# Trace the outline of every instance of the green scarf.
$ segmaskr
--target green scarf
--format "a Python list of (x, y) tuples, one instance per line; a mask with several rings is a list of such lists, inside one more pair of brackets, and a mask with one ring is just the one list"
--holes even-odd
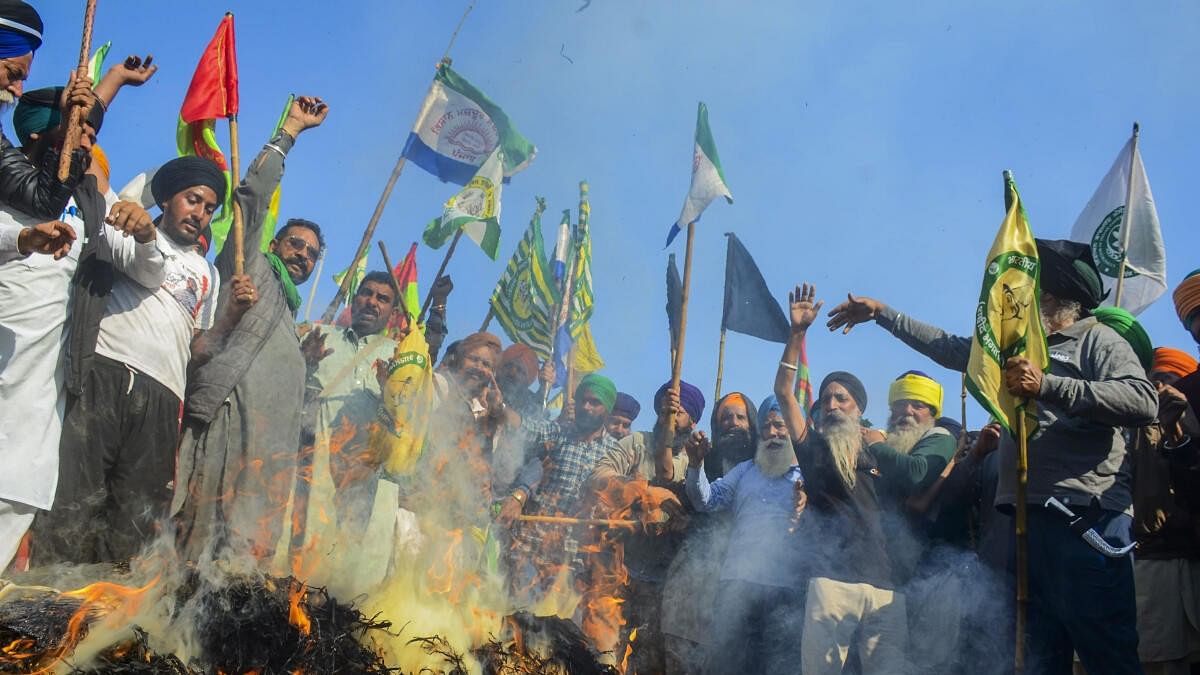
[(267, 258), (280, 281), (289, 307), (293, 313), (297, 311), (301, 304), (301, 300), (299, 292), (287, 269), (285, 264), (280, 257), (273, 253), (266, 253)]

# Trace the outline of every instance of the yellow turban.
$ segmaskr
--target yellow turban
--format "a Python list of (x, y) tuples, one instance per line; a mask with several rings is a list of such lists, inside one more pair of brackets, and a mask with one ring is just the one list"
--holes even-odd
[(908, 371), (895, 380), (890, 386), (888, 400), (889, 406), (900, 400), (912, 400), (926, 404), (932, 408), (934, 417), (940, 416), (943, 406), (943, 388), (939, 383), (920, 371)]

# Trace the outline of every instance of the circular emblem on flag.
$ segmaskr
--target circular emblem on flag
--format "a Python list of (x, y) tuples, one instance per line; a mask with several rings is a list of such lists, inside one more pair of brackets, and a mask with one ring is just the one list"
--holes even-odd
[(447, 113), (439, 123), (443, 122), (439, 136), (439, 149), (444, 151), (452, 157), (465, 163), (477, 166), (481, 164), (498, 144), (498, 134), (495, 126), (485, 114), (475, 109), (463, 109)]
[(993, 261), (989, 264), (988, 269), (988, 275), (996, 275), (999, 271), (999, 267), (998, 263)]
[(495, 184), (489, 179), (476, 175), (455, 198), (454, 207), (461, 211), (474, 217), (484, 219), (493, 217), (496, 211)]
[(516, 287), (513, 296), (512, 308), (516, 319), (526, 328), (532, 316), (532, 283), (530, 267), (527, 260), (522, 262), (520, 270), (517, 275)]
[[(1090, 245), (1095, 263), (1102, 274), (1109, 277), (1117, 278), (1123, 256), (1123, 249), (1121, 239), (1121, 227), (1125, 208), (1122, 204), (1106, 215), (1094, 232)], [(1124, 278), (1131, 278), (1139, 274), (1127, 265), (1125, 271)]]

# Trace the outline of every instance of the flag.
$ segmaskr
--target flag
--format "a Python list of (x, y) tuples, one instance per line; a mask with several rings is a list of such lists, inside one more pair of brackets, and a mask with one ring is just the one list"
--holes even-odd
[[(1116, 288), (1123, 250), (1124, 228), (1128, 228), (1128, 257), (1122, 291), (1121, 306), (1136, 316), (1166, 291), (1166, 256), (1154, 200), (1135, 139), (1131, 138), (1122, 149), (1108, 172), (1074, 224), (1070, 236), (1072, 240), (1090, 245), (1106, 291)], [(1103, 303), (1110, 306), (1116, 301), (1114, 290)], [(1127, 209), (1126, 200), (1127, 192), (1133, 208)], [(1133, 178), (1130, 182), (1131, 158)]]
[(555, 249), (553, 267), (555, 280), (561, 285), (566, 276), (567, 262), (569, 255), (571, 239), (570, 214), (569, 208), (563, 211), (562, 220), (560, 224)]
[(111, 41), (107, 41), (94, 52), (87, 66), (88, 72), (91, 76), (93, 89), (99, 84), (103, 76), (103, 68), (104, 62), (112, 44)]
[(399, 476), (412, 474), (424, 447), (434, 403), (433, 367), (423, 331), (418, 329), (412, 331), (396, 345), (392, 358), (388, 363), (388, 377), (383, 386), (379, 419), (371, 425), (368, 443), (374, 457), (379, 458), (390, 475)]
[(536, 154), (536, 147), (518, 132), (506, 114), (481, 91), (468, 82), (446, 64), (440, 64), (415, 126), (409, 135), (402, 155), (444, 182), (466, 185), (497, 147), (503, 150), (504, 163), (503, 176), (507, 178), (527, 167)]
[(778, 301), (771, 293), (758, 267), (740, 240), (732, 233), (728, 232), (724, 304), (721, 328), (761, 338), (770, 342), (786, 343), (790, 335), (790, 324)]
[(721, 167), (719, 156), (708, 123), (708, 112), (705, 103), (699, 102), (698, 110), (690, 189), (679, 218), (672, 226), (667, 239), (667, 247), (672, 242), (682, 227), (699, 219), (702, 213), (712, 200), (719, 196), (723, 197), (732, 205), (733, 200)]
[(396, 280), (400, 290), (400, 296), (403, 312), (407, 317), (410, 325), (415, 321), (421, 307), (419, 298), (416, 253), (418, 244), (413, 242), (405, 258), (392, 271), (393, 276)]
[(666, 275), (666, 290), (667, 294), (666, 311), (668, 319), (670, 338), (670, 348), (673, 353), (678, 343), (681, 325), (682, 285), (674, 254), (669, 254)]
[(580, 181), (579, 221), (576, 230), (574, 273), (569, 317), (568, 321), (571, 339), (578, 339), (594, 312), (594, 298), (592, 284), (591, 261), (590, 218), (589, 187), (585, 181)]
[(202, 54), (181, 107), (176, 136), (178, 154), (182, 156), (193, 155), (213, 160), (226, 174), (227, 185), (226, 198), (219, 217), (214, 217), (210, 225), (216, 250), (220, 250), (232, 224), (232, 204), (233, 194), (226, 159), (216, 140), (215, 131), (215, 119), (236, 116), (238, 109), (238, 81), (233, 16), (228, 13), (222, 20), (214, 36)]
[(347, 298), (353, 298), (356, 293), (359, 284), (366, 275), (366, 266), (368, 254), (364, 253), (356, 262), (346, 269), (333, 275), (334, 283), (340, 288), (344, 278), (348, 274), (353, 274), (347, 293)]
[[(264, 224), (261, 237), (260, 247), (263, 252), (267, 251), (271, 240), (273, 239), (278, 225), (278, 218), (282, 181), (276, 185), (269, 202), (267, 212), (264, 218)], [(295, 99), (294, 93), (288, 97), (282, 112), (272, 132), (272, 138), (278, 134), (284, 123)], [(220, 250), (220, 242), (216, 249)]]
[(801, 340), (799, 361), (797, 365), (797, 377), (795, 385), (795, 396), (799, 407), (806, 420), (809, 416), (811, 407), (815, 402), (808, 361), (805, 335)]
[(507, 336), (514, 342), (527, 345), (543, 360), (551, 358), (553, 329), (552, 321), (559, 295), (554, 289), (545, 258), (540, 216), (545, 207), (545, 200), (539, 197), (537, 207), (527, 230), (497, 284), (490, 301), (493, 312)]
[(496, 259), (500, 233), (501, 187), (502, 177), (501, 166), (503, 159), (502, 149), (496, 148), (479, 169), (478, 173), (455, 195), (445, 203), (443, 216), (432, 220), (426, 227), (423, 238), (426, 244), (435, 249), (440, 248), (448, 238), (460, 229), (480, 247), (492, 260)]
[[(1040, 267), (1036, 245), (1017, 188), (1010, 175), (1005, 173), (1007, 212), (987, 257), (981, 291), (974, 318), (974, 330), (967, 372), (967, 387), (974, 397), (1011, 434), (1016, 435), (1017, 416), (1025, 410), (1026, 402), (1009, 394), (1004, 382), (1004, 365), (1009, 357), (1022, 356), (1044, 370), (1048, 364), (1048, 349), (1039, 311)], [(1031, 433), (1037, 425), (1030, 425), (1027, 431)]]

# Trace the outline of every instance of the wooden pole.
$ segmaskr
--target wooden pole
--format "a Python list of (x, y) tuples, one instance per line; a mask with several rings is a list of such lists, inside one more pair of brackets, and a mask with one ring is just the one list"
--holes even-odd
[(1122, 219), (1122, 240), (1121, 261), (1118, 272), (1114, 301), (1114, 307), (1121, 307), (1125, 274), (1127, 266), (1131, 213), (1133, 206), (1131, 202), (1133, 189), (1135, 160), (1137, 156), (1140, 133), (1140, 125), (1135, 121), (1133, 125), (1132, 136), (1132, 144), (1130, 156), (1129, 172), (1125, 202), (1125, 206)]
[[(79, 147), (82, 133), (83, 113), (83, 108), (76, 106), (72, 106), (66, 130), (66, 134), (60, 154), (57, 177), (60, 182), (65, 182), (70, 174), (72, 153)], [(82, 32), (80, 55), (75, 79), (88, 78), (87, 66), (90, 59), (90, 48), (92, 37), (96, 4), (96, 0), (87, 0)], [(95, 101), (92, 105), (100, 105), (99, 101)]]
[(424, 319), (432, 300), (432, 288), (443, 275), (460, 239), (463, 237), (463, 230), (459, 229), (455, 234), (437, 271), (430, 289), (430, 292), (426, 294), (426, 298), (422, 306), (420, 313), (417, 318), (417, 323), (420, 324)]
[[(245, 252), (244, 241), (244, 223), (239, 201), (235, 193), (232, 200), (233, 212), (232, 236), (234, 248), (234, 262), (235, 274), (240, 275), (244, 273)], [(240, 182), (238, 124), (236, 115), (232, 115), (228, 118), (230, 138), (230, 189), (236, 190)]]
[(1026, 425), (1024, 403), (1017, 407), (1018, 416), (1017, 423), (1018, 446), (1015, 532), (1016, 536), (1017, 594), (1014, 672), (1018, 675), (1025, 673), (1025, 636), (1027, 625), (1028, 580), (1028, 545), (1027, 474), (1028, 466)]
[(522, 514), (516, 517), (517, 521), (567, 525), (586, 525), (610, 527), (623, 527), (634, 528), (638, 526), (640, 522), (633, 520), (601, 519), (589, 519), (555, 516), (532, 515)]
[(404, 303), (403, 293), (399, 281), (395, 275), (395, 271), (393, 266), (385, 244), (381, 239), (377, 243), (390, 278), (392, 287), (397, 299), (396, 305), (400, 312), (407, 316), (407, 312)]
[(715, 402), (720, 400), (721, 396), (723, 375), (723, 369), (725, 352), (726, 336), (726, 330), (723, 326), (720, 333), (718, 361), (714, 397), (713, 402), (715, 407)]
[(486, 332), (490, 324), (495, 315), (494, 310), (491, 305), (489, 300), (489, 308), (484, 320), (483, 321), (479, 330), (479, 332)]
[[(682, 281), (680, 309), (680, 324), (678, 334), (678, 343), (675, 347), (674, 360), (672, 367), (671, 388), (674, 392), (679, 393), (687, 323), (687, 318), (695, 232), (695, 221), (688, 222), (684, 270)], [(666, 432), (666, 438), (673, 439), (675, 432), (674, 415), (668, 417)]]
[(323, 251), (318, 260), (317, 265), (312, 278), (313, 279), (307, 300), (304, 318), (305, 323), (309, 322), (311, 318), (311, 313), (317, 290), (321, 277), (325, 260), (325, 252)]

